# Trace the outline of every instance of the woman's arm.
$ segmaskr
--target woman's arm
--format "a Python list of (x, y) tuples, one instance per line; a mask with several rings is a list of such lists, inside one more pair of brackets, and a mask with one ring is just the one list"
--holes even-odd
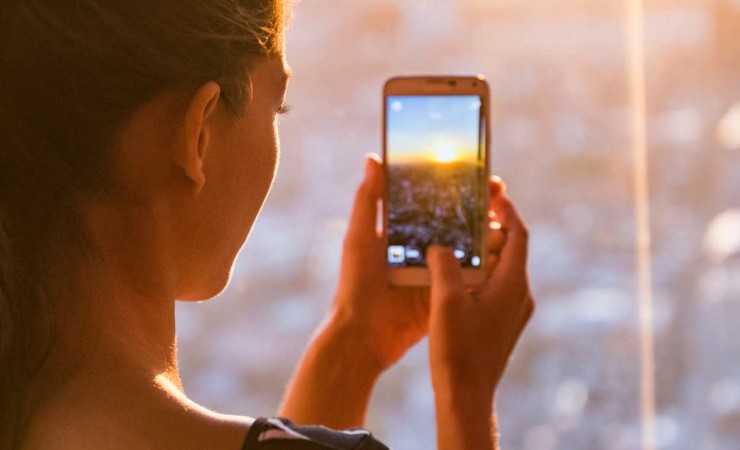
[(284, 398), (280, 414), (301, 424), (319, 424), (338, 429), (354, 426), (362, 427), (373, 387), (380, 374), (403, 356), (407, 350), (427, 333), (429, 316), (429, 289), (396, 288), (388, 285), (385, 241), (383, 236), (376, 230), (378, 202), (383, 196), (384, 186), (382, 165), (377, 156), (371, 155), (366, 158), (365, 177), (357, 192), (347, 234), (344, 241), (339, 283), (329, 317), (315, 333), (295, 373)]
[(297, 423), (306, 424), (319, 424), (336, 429), (363, 427), (369, 401), (376, 381), (383, 370), (364, 347), (362, 340), (358, 338), (349, 323), (343, 323), (341, 319), (333, 317), (324, 322), (314, 335), (298, 366), (288, 387), (278, 415), (288, 418)]
[(499, 450), (497, 423), (491, 400), (485, 394), (475, 393), (469, 396), (462, 395), (459, 389), (452, 388), (443, 392), (437, 392), (435, 396), (435, 405), (438, 449), (478, 449), (485, 450), (490, 449)]

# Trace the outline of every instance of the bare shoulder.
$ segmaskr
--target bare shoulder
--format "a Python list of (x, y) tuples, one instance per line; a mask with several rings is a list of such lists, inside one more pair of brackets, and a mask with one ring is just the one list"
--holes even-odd
[(22, 447), (24, 450), (49, 449), (168, 449), (207, 449), (240, 450), (249, 428), (254, 420), (250, 417), (221, 414), (209, 410), (176, 393), (161, 396), (140, 396), (134, 392), (127, 395), (92, 401), (84, 398), (58, 400), (43, 409), (30, 426)]

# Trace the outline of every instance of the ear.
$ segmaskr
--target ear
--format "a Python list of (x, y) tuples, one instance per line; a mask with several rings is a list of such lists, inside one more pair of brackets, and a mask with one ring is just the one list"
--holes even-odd
[(184, 140), (175, 155), (175, 161), (180, 167), (186, 177), (190, 179), (196, 192), (201, 190), (205, 182), (205, 175), (203, 168), (206, 153), (210, 143), (210, 136), (212, 132), (212, 119), (220, 97), (220, 87), (217, 83), (210, 81), (200, 86), (186, 106), (184, 128)]

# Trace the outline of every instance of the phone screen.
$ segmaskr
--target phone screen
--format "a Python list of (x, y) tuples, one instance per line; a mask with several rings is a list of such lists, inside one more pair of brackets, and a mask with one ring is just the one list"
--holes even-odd
[(388, 236), (387, 262), (390, 267), (426, 267), (426, 249), (434, 243), (452, 247), (463, 267), (480, 267), (482, 263), (482, 226), (486, 212), (486, 152), (484, 98), (476, 95), (445, 95), (401, 96), (386, 96), (386, 148)]

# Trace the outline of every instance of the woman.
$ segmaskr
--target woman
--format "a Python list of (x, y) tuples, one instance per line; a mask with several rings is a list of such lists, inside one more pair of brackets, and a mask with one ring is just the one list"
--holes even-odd
[(450, 250), (435, 246), (428, 253), (433, 282), (431, 290), (389, 288), (385, 281), (384, 246), (374, 229), (376, 200), (384, 194), (381, 163), (369, 157), (345, 242), (341, 277), (333, 306), (304, 355), (276, 419), (220, 415), (190, 401), (184, 393), (177, 368), (174, 299), (196, 301), (213, 297), (227, 286), (235, 257), (246, 239), (272, 183), (278, 156), (277, 114), (286, 111), (283, 103), (289, 74), (283, 49), (285, 10), (282, 0), (7, 0), (0, 5), (0, 365), (0, 447), (29, 449), (172, 448), (257, 449), (386, 448), (361, 428), (375, 379), (428, 332), (440, 449), (484, 449), (496, 446), (491, 401), (512, 349), (533, 308), (526, 275), (527, 233), (498, 181), (491, 181), (491, 206), (507, 233), (494, 233), (488, 246), (495, 262), (488, 282), (474, 290), (463, 287), (460, 268)]

